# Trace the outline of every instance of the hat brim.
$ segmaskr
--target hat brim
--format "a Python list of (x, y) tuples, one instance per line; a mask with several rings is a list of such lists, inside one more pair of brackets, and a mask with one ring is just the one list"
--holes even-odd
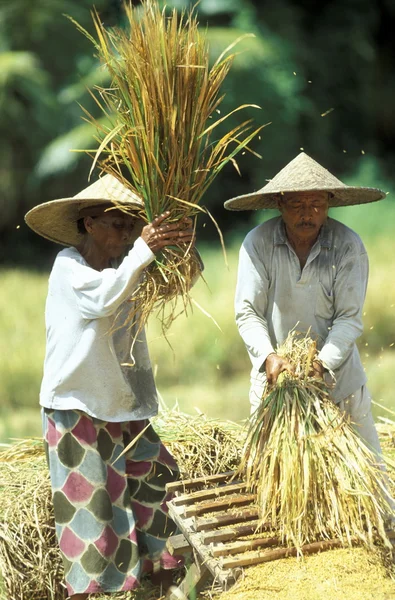
[(224, 207), (229, 210), (239, 211), (243, 210), (276, 209), (278, 206), (278, 197), (287, 193), (299, 193), (297, 192), (311, 193), (320, 191), (330, 193), (329, 207), (335, 207), (355, 205), (373, 202), (380, 200), (386, 197), (386, 193), (378, 188), (359, 187), (345, 186), (336, 188), (332, 187), (322, 187), (315, 189), (290, 189), (266, 192), (260, 191), (236, 197), (228, 200), (224, 203)]
[[(25, 216), (25, 221), (30, 228), (41, 236), (53, 242), (66, 246), (78, 246), (84, 238), (83, 234), (79, 233), (77, 223), (81, 209), (102, 204), (107, 207), (110, 199), (88, 198), (79, 198), (73, 197), (63, 199), (55, 200), (43, 203), (30, 210)], [(125, 212), (132, 212), (140, 213), (143, 209), (143, 204), (135, 203), (131, 201), (123, 202), (121, 200), (114, 203), (114, 207), (120, 207), (124, 204)], [(136, 239), (141, 229), (141, 222), (136, 224)]]

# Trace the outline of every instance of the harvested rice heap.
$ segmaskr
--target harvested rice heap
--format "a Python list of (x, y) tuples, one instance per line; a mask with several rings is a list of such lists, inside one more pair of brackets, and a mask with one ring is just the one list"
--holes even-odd
[(51, 489), (42, 440), (25, 440), (19, 442), (0, 454), (0, 490), (1, 494), (0, 517), (0, 571), (6, 593), (7, 600), (64, 600), (64, 590), (60, 584), (63, 568), (55, 536), (55, 526), (51, 496)]
[[(7, 600), (64, 600), (64, 590), (62, 586), (63, 566), (55, 535), (55, 527), (49, 477), (42, 440), (22, 440), (0, 453), (0, 596), (2, 600), (2, 584), (5, 588)], [(168, 409), (152, 420), (154, 427), (177, 461), (183, 477), (203, 476), (230, 470), (238, 465), (242, 445), (241, 436), (242, 428), (235, 424), (207, 419), (203, 414), (195, 417)], [(157, 598), (146, 582), (133, 596), (125, 593), (116, 597), (122, 600), (134, 598), (147, 600)]]
[(160, 418), (156, 418), (153, 423), (161, 438), (175, 458), (179, 467), (182, 479), (194, 478), (217, 474), (236, 469), (240, 463), (241, 451), (243, 445), (245, 433), (242, 427), (235, 423), (208, 419), (203, 413), (195, 417), (170, 410), (165, 416), (165, 420), (162, 425)]
[[(137, 8), (125, 3), (126, 28), (105, 29), (97, 14), (93, 15), (97, 40), (76, 24), (94, 45), (96, 53), (112, 81), (107, 87), (97, 87), (93, 95), (102, 112), (102, 118), (96, 119), (86, 112), (88, 120), (95, 125), (99, 147), (94, 158), (92, 169), (98, 166), (103, 173), (110, 173), (143, 200), (145, 208), (140, 215), (145, 222), (150, 222), (165, 211), (171, 212), (164, 224), (173, 222), (183, 217), (195, 218), (199, 211), (207, 212), (198, 203), (221, 169), (230, 161), (237, 167), (234, 157), (241, 149), (245, 148), (262, 127), (252, 131), (250, 120), (241, 123), (223, 135), (217, 132), (218, 124), (223, 127), (228, 115), (219, 117), (219, 106), (223, 98), (221, 88), (235, 57), (225, 51), (211, 67), (209, 63), (209, 50), (206, 31), (199, 28), (194, 10), (182, 13), (161, 11), (156, 0), (146, 0)], [(191, 282), (199, 271), (199, 263), (195, 252), (190, 247), (177, 246), (164, 249), (147, 271), (144, 280), (133, 295), (130, 321), (142, 326), (154, 308), (162, 320), (164, 330), (171, 325), (177, 297), (183, 301), (183, 310), (190, 305), (189, 290)], [(170, 315), (162, 313), (166, 303), (171, 306)], [(235, 108), (231, 114), (246, 106)]]
[(375, 457), (360, 439), (336, 405), (331, 401), (329, 388), (325, 381), (312, 376), (312, 363), (316, 355), (315, 344), (308, 336), (301, 338), (293, 331), (277, 352), (295, 365), (295, 374), (282, 373), (276, 385), (267, 387), (249, 430), (242, 457), (240, 472), (246, 479), (248, 487), (256, 494), (261, 523), (269, 522), (284, 542), (301, 550), (303, 545), (320, 540), (340, 539), (345, 545), (361, 542), (371, 548), (379, 540), (390, 548), (390, 544), (385, 531), (385, 520), (390, 511), (383, 473), (375, 463)]

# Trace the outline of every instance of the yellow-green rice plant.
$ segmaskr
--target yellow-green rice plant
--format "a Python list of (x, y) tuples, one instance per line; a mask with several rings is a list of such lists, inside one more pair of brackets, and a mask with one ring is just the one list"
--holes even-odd
[(339, 538), (346, 546), (358, 542), (370, 547), (378, 540), (391, 547), (385, 529), (385, 522), (390, 512), (390, 500), (383, 475), (374, 456), (354, 430), (344, 415), (330, 398), (330, 390), (324, 380), (313, 376), (311, 366), (316, 354), (315, 344), (308, 336), (301, 338), (293, 331), (277, 352), (288, 359), (295, 367), (295, 374), (282, 373), (277, 383), (266, 388), (260, 405), (252, 419), (242, 455), (240, 471), (246, 479), (249, 488), (256, 494), (261, 522), (270, 522), (284, 543), (294, 546), (301, 550), (303, 545), (317, 540)]
[[(104, 67), (108, 70), (111, 80), (109, 87), (97, 87), (92, 94), (108, 120), (106, 126), (86, 112), (87, 119), (95, 125), (97, 132), (98, 150), (86, 151), (95, 155), (92, 168), (99, 167), (102, 172), (112, 174), (142, 199), (145, 207), (139, 216), (147, 223), (167, 210), (171, 212), (166, 222), (174, 222), (185, 216), (195, 220), (198, 213), (205, 210), (200, 204), (201, 198), (222, 168), (230, 161), (237, 167), (234, 156), (244, 148), (255, 154), (247, 145), (263, 127), (252, 130), (251, 120), (244, 121), (217, 139), (213, 137), (219, 124), (223, 124), (229, 116), (248, 105), (240, 106), (225, 116), (221, 116), (219, 107), (223, 98), (221, 87), (228, 73), (235, 55), (225, 51), (211, 67), (209, 63), (209, 50), (206, 32), (199, 28), (195, 10), (181, 13), (162, 11), (155, 0), (145, 0), (137, 9), (125, 4), (126, 28), (105, 29), (95, 12), (96, 39), (80, 28), (91, 41)], [(171, 324), (178, 296), (183, 300), (182, 311), (189, 307), (191, 282), (199, 273), (199, 264), (193, 248), (182, 245), (164, 249), (145, 273), (144, 279), (133, 295), (129, 320), (143, 324), (154, 308), (158, 308), (165, 329)], [(163, 306), (170, 301), (170, 317), (164, 319)]]

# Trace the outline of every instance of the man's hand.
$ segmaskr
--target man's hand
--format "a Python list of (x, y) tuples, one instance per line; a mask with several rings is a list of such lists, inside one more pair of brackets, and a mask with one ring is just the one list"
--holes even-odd
[(170, 211), (166, 211), (143, 228), (141, 233), (141, 237), (149, 247), (154, 254), (163, 248), (170, 245), (183, 246), (194, 243), (194, 232), (192, 228), (192, 220), (188, 218), (184, 218), (174, 223), (162, 224), (170, 216)]
[(309, 374), (311, 377), (323, 379), (325, 369), (322, 363), (323, 362), (316, 360), (318, 361), (313, 361)]
[(292, 374), (294, 373), (294, 368), (292, 364), (286, 359), (274, 353), (268, 355), (265, 362), (265, 368), (267, 380), (268, 384), (276, 384), (279, 374), (284, 371), (287, 371)]

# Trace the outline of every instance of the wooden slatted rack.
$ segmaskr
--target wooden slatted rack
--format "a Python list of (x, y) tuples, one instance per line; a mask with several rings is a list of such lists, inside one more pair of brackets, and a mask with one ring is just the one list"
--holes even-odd
[[(248, 494), (244, 483), (234, 480), (234, 472), (221, 474), (167, 484), (167, 489), (176, 495), (168, 504), (169, 512), (182, 534), (169, 539), (169, 550), (175, 554), (188, 550), (194, 553), (194, 562), (177, 593), (168, 595), (169, 600), (176, 600), (188, 597), (192, 589), (198, 590), (210, 576), (225, 590), (231, 586), (242, 573), (243, 567), (297, 555), (296, 548), (282, 546), (281, 542), (271, 529), (270, 524), (259, 524), (254, 494)], [(303, 552), (312, 553), (343, 546), (340, 540), (334, 539), (309, 544), (303, 547)]]

